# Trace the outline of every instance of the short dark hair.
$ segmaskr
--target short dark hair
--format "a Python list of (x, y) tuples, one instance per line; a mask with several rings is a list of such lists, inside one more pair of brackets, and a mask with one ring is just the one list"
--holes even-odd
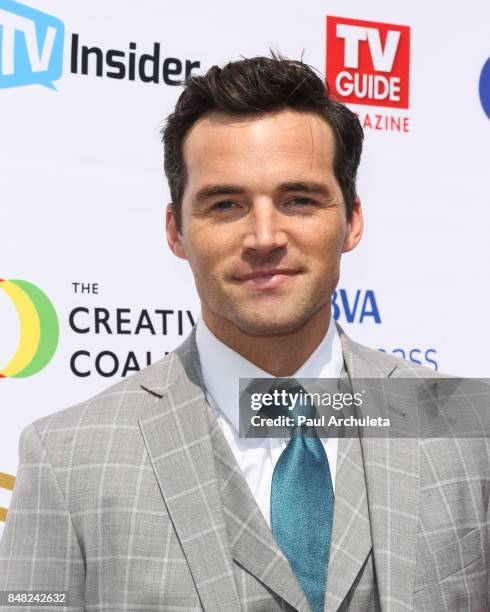
[(181, 231), (181, 207), (186, 178), (186, 170), (183, 154), (183, 142), (186, 135), (194, 124), (206, 114), (214, 111), (236, 116), (258, 116), (287, 109), (313, 113), (324, 119), (333, 130), (335, 141), (334, 172), (343, 194), (348, 220), (352, 214), (356, 192), (356, 177), (362, 149), (363, 131), (357, 116), (343, 104), (331, 98), (328, 83), (318, 76), (315, 69), (301, 61), (291, 60), (273, 52), (271, 57), (257, 57), (231, 62), (221, 68), (215, 65), (208, 70), (204, 76), (192, 76), (184, 84), (184, 89), (177, 102), (173, 113), (169, 115), (162, 133), (165, 160), (164, 165), (175, 213), (177, 228)]

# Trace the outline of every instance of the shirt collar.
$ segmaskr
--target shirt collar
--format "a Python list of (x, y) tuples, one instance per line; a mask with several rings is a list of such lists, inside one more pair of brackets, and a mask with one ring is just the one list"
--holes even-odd
[[(239, 420), (239, 378), (274, 378), (274, 376), (258, 367), (220, 341), (210, 330), (200, 315), (196, 325), (196, 341), (206, 393), (210, 395), (229, 422), (238, 432)], [(291, 377), (297, 378), (339, 378), (342, 369), (343, 361), (341, 344), (335, 323), (331, 317), (329, 327), (322, 341), (316, 349)]]

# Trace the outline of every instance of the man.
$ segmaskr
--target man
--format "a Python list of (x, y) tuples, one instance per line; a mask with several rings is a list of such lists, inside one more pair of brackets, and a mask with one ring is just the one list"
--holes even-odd
[[(295, 443), (287, 439), (240, 439), (238, 432), (238, 379), (267, 377), (304, 378), (426, 378), (434, 373), (355, 343), (331, 320), (331, 295), (338, 282), (341, 254), (355, 248), (362, 236), (363, 220), (355, 185), (363, 134), (355, 115), (329, 97), (322, 80), (305, 64), (276, 57), (256, 58), (211, 68), (206, 75), (189, 80), (164, 131), (165, 166), (173, 202), (167, 208), (167, 238), (173, 254), (189, 261), (201, 302), (201, 318), (185, 342), (167, 357), (84, 403), (36, 421), (23, 431), (20, 443), (20, 466), (0, 550), (1, 589), (68, 591), (71, 610), (181, 610), (233, 611), (315, 610), (390, 611), (487, 610), (489, 601), (488, 448), (485, 441), (470, 439), (311, 438), (323, 470), (310, 467), (309, 476), (323, 479), (310, 505), (305, 497), (308, 475), (296, 483), (288, 502), (304, 504), (293, 534), (285, 525), (285, 492), (291, 482), (278, 467)], [(312, 524), (309, 510), (319, 503), (321, 524)], [(281, 538), (274, 525), (284, 519)], [(313, 552), (301, 547), (306, 538)]]

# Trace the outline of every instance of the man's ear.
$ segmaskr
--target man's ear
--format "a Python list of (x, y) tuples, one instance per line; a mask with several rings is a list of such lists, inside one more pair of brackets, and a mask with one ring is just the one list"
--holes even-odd
[(363, 217), (360, 198), (356, 196), (353, 203), (353, 210), (350, 218), (347, 222), (346, 234), (342, 252), (348, 252), (354, 249), (360, 241), (363, 233)]
[(166, 231), (168, 244), (172, 252), (178, 257), (187, 260), (187, 258), (182, 240), (182, 235), (177, 228), (174, 205), (171, 201), (167, 206), (166, 211)]

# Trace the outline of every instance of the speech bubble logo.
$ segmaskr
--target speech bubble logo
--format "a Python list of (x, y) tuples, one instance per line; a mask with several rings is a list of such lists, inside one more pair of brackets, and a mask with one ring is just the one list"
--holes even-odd
[(0, 0), (0, 89), (37, 84), (56, 90), (53, 82), (61, 78), (63, 67), (64, 26), (62, 21), (52, 16), (11, 0)]
[(51, 359), (57, 347), (59, 336), (59, 324), (56, 312), (51, 302), (44, 292), (35, 285), (25, 280), (0, 280), (0, 289), (4, 290), (10, 298), (16, 308), (19, 319), (21, 332), (17, 350), (7, 365), (0, 372), (0, 379), (5, 377), (24, 378), (35, 374), (44, 368)]

